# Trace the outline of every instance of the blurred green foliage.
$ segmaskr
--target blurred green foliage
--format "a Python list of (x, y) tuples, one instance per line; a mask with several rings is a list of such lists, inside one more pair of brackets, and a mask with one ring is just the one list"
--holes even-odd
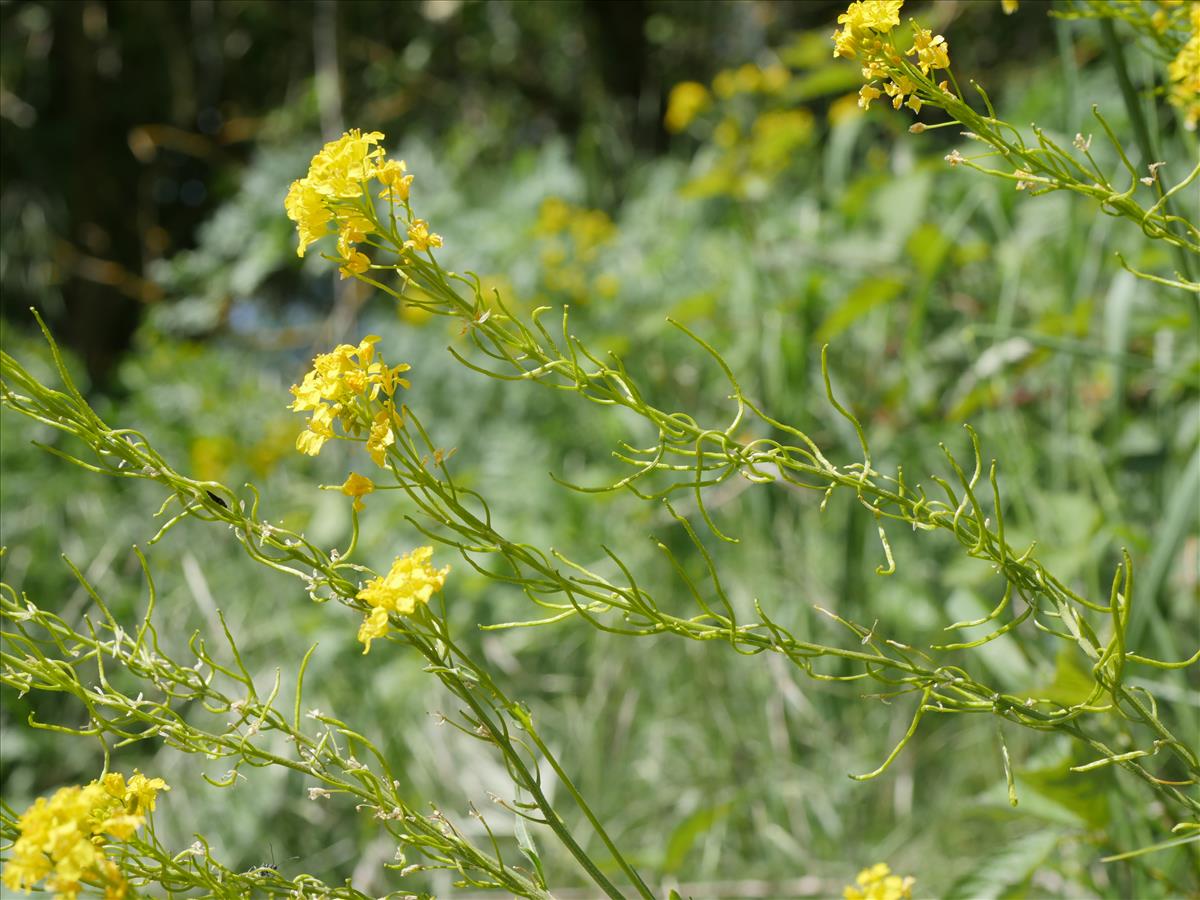
[[(696, 565), (695, 553), (648, 507), (620, 494), (597, 501), (555, 486), (547, 472), (577, 483), (604, 483), (628, 424), (526, 386), (506, 387), (464, 371), (441, 348), (464, 340), (455, 330), (333, 280), (313, 254), (299, 266), (281, 198), (312, 152), (316, 128), (379, 127), (416, 175), (415, 204), (445, 237), (448, 268), (470, 268), (522, 308), (570, 302), (574, 326), (593, 346), (619, 351), (667, 407), (710, 414), (722, 395), (722, 374), (662, 322), (672, 316), (720, 347), (750, 395), (834, 452), (853, 457), (857, 441), (823, 398), (816, 350), (828, 341), (837, 392), (869, 428), (880, 466), (921, 478), (941, 468), (939, 441), (965, 448), (968, 419), (1000, 462), (1012, 543), (1037, 536), (1048, 568), (1087, 594), (1102, 594), (1123, 546), (1139, 569), (1134, 630), (1140, 652), (1176, 660), (1194, 651), (1198, 609), (1200, 396), (1195, 304), (1120, 272), (1112, 252), (1153, 265), (1138, 235), (1067, 196), (1027, 197), (944, 165), (957, 135), (906, 135), (907, 116), (849, 110), (842, 96), (858, 88), (824, 43), (841, 4), (632, 2), (616, 16), (603, 3), (197, 3), (3, 3), (3, 188), (0, 262), (5, 350), (28, 362), (43, 356), (22, 309), (35, 302), (75, 347), (107, 421), (144, 430), (158, 450), (194, 475), (259, 486), (268, 515), (333, 546), (350, 526), (347, 498), (314, 485), (342, 483), (346, 462), (335, 451), (311, 461), (291, 451), (301, 421), (284, 408), (312, 353), (370, 332), (415, 369), (409, 399), (513, 535), (585, 559), (614, 544), (652, 590), (673, 583), (648, 534)], [(758, 882), (769, 895), (827, 895), (877, 858), (918, 877), (919, 893), (939, 896), (1162, 895), (1156, 874), (1191, 864), (1180, 849), (1118, 868), (1096, 858), (1153, 842), (1143, 820), (1116, 814), (1134, 799), (1112, 774), (1061, 775), (1078, 751), (1057, 739), (1007, 733), (1022, 805), (1009, 808), (994, 723), (985, 717), (928, 723), (886, 778), (860, 785), (843, 776), (874, 768), (907, 727), (907, 713), (836, 684), (806, 681), (782, 663), (680, 642), (623, 640), (582, 625), (483, 634), (473, 626), (526, 616), (525, 600), (457, 566), (448, 595), (460, 631), (528, 704), (615, 838), (645, 870), (678, 879), (696, 896), (737, 895), (734, 878)], [(357, 650), (354, 621), (244, 560), (222, 537), (186, 520), (148, 552), (170, 641), (220, 633), (215, 610), (224, 611), (252, 671), (293, 673), (309, 643), (320, 642), (306, 679), (313, 705), (364, 726), (389, 758), (403, 760), (414, 792), (457, 814), (507, 783), (493, 759), (428, 716), (447, 699), (411, 659)], [(757, 598), (783, 626), (836, 640), (814, 603), (920, 646), (941, 640), (941, 622), (980, 615), (996, 602), (993, 573), (922, 535), (891, 535), (900, 570), (888, 580), (872, 576), (879, 545), (861, 509), (773, 488), (725, 491), (710, 504), (741, 547), (719, 549), (726, 590), (743, 605)], [(57, 555), (81, 567), (113, 608), (133, 616), (146, 602), (132, 545), (155, 535), (155, 490), (76, 471), (29, 443), (57, 437), (6, 412), (0, 437), (3, 579), (72, 617), (89, 602)], [(263, 769), (229, 792), (206, 787), (193, 760), (137, 744), (119, 751), (118, 764), (163, 776), (174, 788), (159, 806), (160, 837), (182, 849), (201, 827), (232, 866), (302, 858), (305, 869), (382, 893), (391, 850), (353, 810), (306, 800), (298, 778)], [(1092, 101), (1120, 128), (1122, 114), (1091, 23), (1052, 23), (1034, 2), (1010, 20), (981, 3), (936, 5), (929, 13), (1014, 120), (1085, 132)], [(23, 718), (71, 719), (79, 710), (4, 693), (1, 786), (11, 805), (97, 773), (98, 748), (21, 728)], [(736, 93), (708, 124), (672, 137), (660, 127), (670, 86), (749, 63), (790, 69), (782, 94)], [(1071, 691), (1072, 670), (1031, 635), (990, 644), (980, 656), (997, 685)], [(381, 565), (415, 539), (400, 510), (379, 493), (367, 498), (364, 557)], [(1147, 675), (1185, 733), (1200, 734), (1200, 688), (1194, 672)], [(573, 878), (567, 860), (550, 854), (552, 884)], [(1176, 159), (1196, 145), (1162, 125)], [(491, 827), (511, 838), (513, 825), (488, 812)], [(785, 108), (801, 117), (755, 125)]]

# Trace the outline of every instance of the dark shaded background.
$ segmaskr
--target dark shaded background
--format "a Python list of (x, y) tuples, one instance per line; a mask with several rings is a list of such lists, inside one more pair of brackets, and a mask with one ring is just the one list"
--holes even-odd
[[(0, 283), (3, 317), (29, 327), (28, 305), (40, 306), (53, 329), (81, 355), (94, 382), (106, 387), (147, 306), (172, 300), (150, 276), (152, 262), (192, 246), (197, 226), (238, 189), (240, 170), (259, 142), (275, 142), (318, 128), (328, 139), (348, 124), (370, 121), (390, 134), (418, 134), (436, 141), (457, 130), (469, 133), (481, 164), (495, 163), (559, 134), (570, 141), (587, 177), (591, 204), (608, 209), (620, 201), (626, 177), (636, 162), (666, 152), (670, 143), (661, 123), (666, 93), (678, 80), (710, 78), (719, 68), (752, 59), (796, 31), (830, 26), (844, 5), (834, 2), (763, 2), (759, 0), (580, 0), (373, 2), (369, 0), (282, 2), (275, 0), (144, 0), (19, 2), (0, 3)], [(1013, 66), (1046, 48), (1047, 35), (1018, 16), (999, 23), (968, 17), (956, 23), (955, 42), (983, 66)], [(966, 4), (943, 3), (942, 17), (955, 20)]]

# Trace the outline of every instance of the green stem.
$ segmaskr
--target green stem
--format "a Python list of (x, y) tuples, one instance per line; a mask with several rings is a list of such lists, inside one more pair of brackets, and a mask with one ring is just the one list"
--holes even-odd
[[(511, 743), (505, 737), (503, 729), (493, 723), (488, 710), (471, 694), (472, 686), (451, 671), (446, 671), (435, 649), (414, 636), (413, 644), (433, 663), (439, 667), (439, 677), (453, 685), (454, 693), (471, 707), (472, 712), (482, 722), (509, 762), (519, 773), (525, 789), (529, 791), (551, 830), (606, 895), (617, 900), (624, 896), (600, 870), (574, 838)], [(633, 878), (642, 896), (652, 900), (653, 896), (617, 850), (598, 821), (564, 773), (557, 761), (522, 717), (518, 718), (595, 829), (622, 869)], [(506, 697), (479, 666), (451, 642), (445, 624), (438, 628), (436, 619), (430, 616), (437, 629), (437, 638), (464, 663), (495, 698), (510, 710), (520, 708)]]
[[(1130, 77), (1124, 50), (1117, 36), (1112, 20), (1103, 17), (1099, 23), (1106, 51), (1112, 61), (1118, 83), (1134, 135), (1145, 164), (1153, 163), (1156, 158), (1155, 147), (1135, 88)], [(1184, 248), (1173, 245), (1180, 271), (1189, 281), (1194, 280), (1191, 257)], [(1172, 202), (1169, 198), (1164, 205), (1164, 211), (1169, 215), (1176, 215)], [(1160, 195), (1162, 190), (1161, 183), (1156, 181)]]

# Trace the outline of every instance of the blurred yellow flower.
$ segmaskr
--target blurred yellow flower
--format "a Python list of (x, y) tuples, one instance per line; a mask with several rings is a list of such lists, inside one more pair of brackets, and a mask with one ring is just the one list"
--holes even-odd
[(735, 74), (735, 81), (737, 92), (742, 93), (755, 93), (763, 87), (763, 74), (761, 69), (753, 63), (746, 63), (739, 67)]
[(1192, 32), (1191, 36), (1168, 66), (1168, 99), (1171, 104), (1181, 110), (1183, 114), (1185, 127), (1193, 132), (1200, 123), (1200, 2), (1190, 8), (1189, 16)]
[(713, 132), (713, 140), (716, 145), (722, 148), (730, 148), (739, 142), (741, 132), (737, 121), (731, 117), (726, 117), (716, 126)]
[(602, 273), (593, 281), (593, 289), (600, 296), (607, 299), (616, 296), (620, 290), (621, 284), (619, 279), (610, 273)]
[(1018, 10), (1019, 0), (1001, 0), (1002, 9), (1005, 15), (1010, 15)]
[(735, 95), (737, 91), (737, 82), (736, 71), (725, 69), (717, 73), (713, 80), (713, 92), (718, 98), (726, 99)]
[(577, 253), (586, 258), (592, 257), (591, 251), (610, 240), (616, 231), (615, 225), (609, 216), (602, 210), (593, 209), (578, 211), (571, 221), (570, 231)]
[(791, 71), (785, 65), (774, 64), (762, 71), (762, 90), (773, 93), (783, 89), (791, 79)]
[(758, 172), (770, 175), (782, 170), (794, 159), (796, 152), (811, 137), (814, 121), (812, 113), (807, 108), (769, 110), (758, 116), (752, 127), (752, 140), (749, 154), (751, 167)]
[(711, 104), (711, 97), (706, 87), (698, 82), (686, 81), (675, 85), (669, 94), (666, 112), (664, 118), (664, 125), (669, 132), (676, 133), (681, 132), (702, 112)]
[(544, 199), (539, 208), (538, 219), (534, 229), (536, 233), (544, 235), (552, 235), (563, 231), (569, 224), (572, 212), (572, 206), (560, 197), (552, 196)]
[(364, 504), (361, 498), (375, 490), (375, 485), (369, 478), (351, 472), (339, 490), (344, 494), (354, 498), (353, 507), (355, 511), (362, 511)]
[(836, 126), (861, 114), (858, 94), (851, 93), (841, 96), (830, 104), (827, 115), (831, 125)]
[(892, 874), (888, 864), (879, 863), (869, 868), (862, 870), (856, 878), (856, 886), (847, 886), (843, 892), (843, 900), (910, 900), (915, 879), (910, 876), (902, 878)]
[(427, 604), (433, 593), (442, 589), (450, 566), (436, 570), (429, 565), (433, 551), (431, 546), (417, 548), (405, 555), (395, 559), (387, 575), (370, 580), (355, 596), (372, 607), (359, 629), (358, 639), (365, 644), (364, 653), (369, 652), (371, 641), (387, 634), (389, 614), (411, 615), (419, 604)]

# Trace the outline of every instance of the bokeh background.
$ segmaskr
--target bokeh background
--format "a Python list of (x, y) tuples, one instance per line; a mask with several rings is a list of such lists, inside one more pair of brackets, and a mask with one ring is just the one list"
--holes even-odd
[[(12, 2), (0, 2), (0, 288), (4, 349), (49, 373), (28, 307), (37, 307), (69, 351), (73, 371), (109, 424), (138, 427), (184, 472), (261, 488), (267, 515), (333, 547), (349, 528), (346, 498), (315, 486), (342, 482), (348, 462), (335, 446), (313, 461), (292, 450), (301, 419), (284, 408), (313, 353), (372, 332), (415, 370), (410, 401), (515, 538), (591, 561), (612, 545), (668, 602), (688, 603), (648, 535), (697, 562), (667, 517), (627, 495), (585, 497), (557, 486), (548, 473), (594, 485), (617, 472), (609, 454), (629, 424), (535, 387), (495, 384), (456, 365), (444, 350), (463, 341), (456, 329), (339, 279), (315, 253), (299, 261), (282, 197), (320, 144), (350, 127), (385, 131), (388, 149), (417, 175), (413, 204), (446, 239), (447, 267), (473, 270), (520, 308), (570, 303), (577, 333), (624, 356), (658, 406), (723, 417), (721, 372), (664, 323), (671, 315), (721, 350), (748, 392), (776, 417), (805, 428), (835, 461), (855, 458), (857, 441), (823, 399), (818, 349), (827, 342), (837, 389), (868, 426), (878, 465), (923, 480), (946, 469), (938, 442), (968, 451), (961, 423), (970, 420), (1001, 465), (1013, 544), (1037, 536), (1046, 566), (1082, 593), (1104, 597), (1121, 547), (1129, 547), (1139, 571), (1132, 646), (1164, 658), (1188, 656), (1197, 636), (1197, 335), (1194, 303), (1120, 272), (1114, 250), (1147, 269), (1169, 264), (1132, 228), (1066, 196), (1030, 197), (941, 161), (962, 140), (951, 130), (908, 135), (909, 112), (857, 109), (858, 67), (832, 58), (828, 39), (844, 3), (710, 0), (331, 2)], [(857, 685), (808, 681), (782, 661), (669, 638), (624, 640), (569, 621), (552, 628), (480, 633), (473, 626), (530, 615), (522, 596), (457, 566), (447, 592), (459, 630), (527, 703), (603, 821), (651, 878), (695, 896), (829, 896), (878, 859), (918, 877), (921, 896), (1134, 896), (1142, 877), (1095, 859), (1158, 837), (1120, 812), (1136, 790), (1105, 772), (1064, 776), (1078, 749), (1052, 736), (1008, 732), (1023, 803), (1010, 808), (992, 719), (930, 718), (887, 776), (860, 785), (845, 775), (874, 769), (907, 727), (910, 708), (862, 698)], [(258, 678), (291, 680), (308, 645), (317, 641), (304, 702), (355, 723), (378, 742), (411, 787), (468, 827), (467, 806), (506, 788), (497, 760), (435, 722), (448, 699), (415, 660), (397, 651), (359, 655), (356, 618), (244, 559), (225, 535), (186, 521), (153, 547), (159, 489), (92, 477), (31, 446), (55, 435), (6, 411), (0, 436), (3, 580), (77, 621), (92, 603), (59, 556), (78, 565), (118, 614), (134, 620), (147, 600), (132, 544), (145, 548), (160, 591), (160, 629), (180, 649), (195, 631), (215, 640), (222, 610)], [(849, 497), (822, 499), (774, 487), (727, 488), (713, 499), (721, 527), (742, 543), (714, 547), (730, 595), (816, 641), (845, 642), (816, 604), (914, 645), (937, 643), (947, 622), (982, 615), (999, 597), (993, 574), (939, 536), (892, 534), (899, 571), (882, 579), (873, 522)], [(233, 868), (270, 862), (380, 894), (402, 886), (383, 866), (395, 849), (369, 820), (332, 801), (309, 802), (298, 777), (264, 769), (224, 791), (200, 779), (225, 773), (146, 742), (119, 750), (114, 765), (162, 776), (173, 786), (155, 814), (164, 841), (183, 850), (200, 830)], [(948, 37), (957, 74), (980, 80), (1009, 121), (1089, 133), (1092, 102), (1128, 134), (1093, 23), (1050, 19), (1048, 4), (1028, 2), (1006, 17), (997, 2), (939, 2), (906, 9)], [(1, 789), (12, 806), (100, 771), (99, 745), (26, 728), (24, 720), (80, 722), (80, 709), (3, 689)], [(1003, 689), (1078, 694), (1078, 664), (1032, 633), (976, 652), (972, 664)], [(363, 559), (381, 566), (414, 541), (402, 504), (369, 497)], [(1147, 677), (1182, 733), (1200, 734), (1196, 673)], [(714, 100), (682, 129), (664, 124), (673, 85), (702, 82)], [(1195, 158), (1196, 141), (1151, 97), (1146, 104), (1171, 160)], [(570, 863), (549, 850), (551, 882), (565, 896), (588, 896)], [(1131, 49), (1138, 86), (1151, 87), (1162, 62)], [(448, 879), (417, 877), (403, 886), (448, 892)], [(492, 829), (511, 836), (510, 817), (491, 806)]]

